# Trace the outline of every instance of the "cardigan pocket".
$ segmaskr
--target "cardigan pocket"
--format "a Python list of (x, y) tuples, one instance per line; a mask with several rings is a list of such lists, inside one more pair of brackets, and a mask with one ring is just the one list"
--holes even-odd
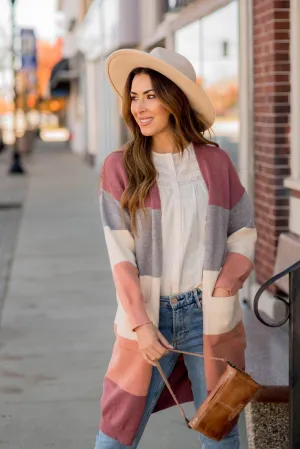
[(228, 297), (216, 297), (212, 296), (206, 299), (204, 306), (204, 333), (208, 335), (215, 335), (224, 334), (233, 330), (239, 323), (242, 319), (242, 311), (239, 299), (239, 293)]
[(245, 281), (248, 277), (252, 269), (252, 263), (245, 257), (241, 255), (237, 254), (227, 253), (225, 263), (222, 267), (220, 271), (219, 275), (215, 283), (214, 288), (223, 288), (229, 290), (230, 296), (234, 296), (242, 288)]

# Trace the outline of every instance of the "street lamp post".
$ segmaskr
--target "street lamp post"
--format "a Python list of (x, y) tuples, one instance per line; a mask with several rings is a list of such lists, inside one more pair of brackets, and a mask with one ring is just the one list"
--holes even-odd
[(14, 105), (13, 122), (13, 126), (15, 138), (13, 148), (11, 165), (9, 170), (9, 174), (25, 174), (25, 171), (21, 163), (21, 157), (20, 153), (18, 149), (17, 138), (17, 73), (16, 66), (15, 47), (14, 42), (15, 44), (15, 31), (16, 27), (15, 22), (15, 6), (16, 0), (11, 0), (11, 7), (12, 5), (11, 14), (12, 40), (11, 50), (12, 56), (11, 60), (13, 77), (14, 91)]

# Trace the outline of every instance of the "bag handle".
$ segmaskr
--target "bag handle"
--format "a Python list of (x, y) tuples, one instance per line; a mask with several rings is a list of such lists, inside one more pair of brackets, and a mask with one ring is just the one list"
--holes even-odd
[[(165, 374), (162, 369), (160, 364), (158, 360), (155, 363), (158, 370), (168, 389), (176, 404), (179, 409), (181, 414), (184, 418), (185, 422), (189, 428), (189, 419), (187, 418), (183, 409), (179, 403), (173, 390)], [(202, 358), (204, 358), (204, 355), (202, 354), (190, 352), (173, 349), (165, 348), (169, 350), (168, 351), (176, 353), (190, 355)], [(228, 363), (227, 359), (224, 358), (210, 357), (212, 359), (224, 362), (224, 363)]]
[[(197, 353), (184, 351), (173, 349), (168, 348), (170, 347), (165, 347), (166, 346), (162, 345), (170, 352), (195, 356), (200, 358), (204, 358), (204, 354)], [(208, 357), (211, 359), (224, 362), (224, 363), (228, 363), (228, 361), (226, 358), (212, 357)]]
[(189, 427), (188, 425), (189, 421), (185, 414), (184, 410), (183, 409), (179, 403), (174, 392), (173, 391), (169, 382), (163, 371), (159, 362), (157, 360), (155, 363), (157, 368), (161, 375), (168, 389), (176, 404), (179, 409), (181, 414), (183, 417), (188, 427)]

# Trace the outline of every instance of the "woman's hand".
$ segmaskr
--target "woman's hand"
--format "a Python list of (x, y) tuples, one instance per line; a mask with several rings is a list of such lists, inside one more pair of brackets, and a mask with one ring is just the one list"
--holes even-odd
[(224, 288), (218, 287), (214, 289), (212, 296), (217, 297), (228, 297), (232, 296), (230, 290)]
[(156, 366), (155, 362), (168, 353), (168, 350), (165, 348), (173, 348), (168, 342), (158, 329), (152, 323), (148, 323), (138, 327), (135, 331), (136, 331), (139, 348), (145, 360), (150, 364)]

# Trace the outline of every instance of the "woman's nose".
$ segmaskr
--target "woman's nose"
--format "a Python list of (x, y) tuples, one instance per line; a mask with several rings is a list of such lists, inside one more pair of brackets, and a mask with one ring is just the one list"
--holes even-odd
[(145, 104), (143, 100), (138, 100), (136, 103), (136, 109), (138, 113), (144, 112), (146, 109)]

